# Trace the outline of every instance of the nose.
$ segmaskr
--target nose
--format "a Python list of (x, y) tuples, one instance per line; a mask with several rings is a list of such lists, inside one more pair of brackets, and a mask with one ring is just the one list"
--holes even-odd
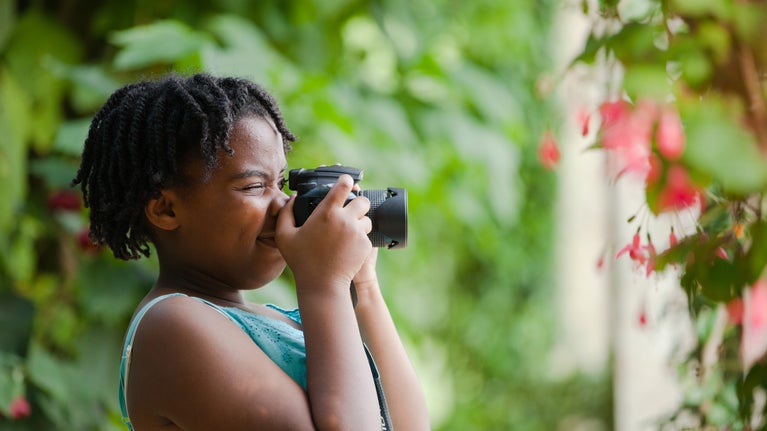
[(274, 194), (269, 206), (269, 214), (276, 217), (281, 209), (283, 208), (289, 199), (289, 196), (281, 190), (277, 190)]

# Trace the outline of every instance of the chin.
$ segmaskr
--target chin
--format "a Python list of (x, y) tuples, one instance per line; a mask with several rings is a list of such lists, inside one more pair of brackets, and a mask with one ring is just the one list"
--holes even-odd
[(256, 289), (264, 286), (270, 283), (279, 277), (287, 266), (281, 256), (279, 262), (266, 268), (262, 268), (255, 274), (251, 278), (251, 282), (249, 283), (250, 289)]

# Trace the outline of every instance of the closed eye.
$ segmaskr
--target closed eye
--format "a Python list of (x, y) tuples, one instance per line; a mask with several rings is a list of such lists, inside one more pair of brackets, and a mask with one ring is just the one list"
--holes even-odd
[(260, 183), (256, 183), (254, 184), (250, 184), (243, 187), (238, 188), (237, 190), (254, 192), (262, 190), (264, 187), (264, 185)]

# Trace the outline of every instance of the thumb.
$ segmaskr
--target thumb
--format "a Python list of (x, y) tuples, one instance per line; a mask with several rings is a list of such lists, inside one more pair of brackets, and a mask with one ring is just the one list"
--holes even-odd
[(282, 236), (282, 233), (285, 233), (292, 229), (295, 229), (295, 220), (294, 213), (293, 209), (296, 195), (291, 195), (289, 199), (286, 203), (281, 209), (277, 217), (276, 226), (276, 236)]
[(346, 174), (344, 174), (338, 177), (337, 181), (328, 192), (327, 194), (319, 204), (318, 207), (323, 206), (333, 206), (342, 207), (349, 196), (349, 194), (353, 188), (354, 184), (352, 177)]

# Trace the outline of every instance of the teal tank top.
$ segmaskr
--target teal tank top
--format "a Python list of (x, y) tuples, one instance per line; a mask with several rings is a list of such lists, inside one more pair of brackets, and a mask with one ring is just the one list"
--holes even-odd
[[(233, 307), (222, 307), (200, 298), (191, 297), (210, 306), (221, 313), (247, 333), (250, 337), (265, 353), (273, 361), (294, 380), (306, 390), (306, 352), (303, 332), (283, 321), (266, 316), (252, 313)], [(127, 425), (129, 430), (133, 431), (127, 410), (126, 395), (126, 384), (129, 371), (131, 351), (136, 330), (142, 318), (151, 307), (161, 300), (174, 296), (188, 296), (180, 293), (175, 293), (157, 297), (144, 306), (137, 314), (129, 326), (123, 349), (120, 368), (119, 399), (123, 422)], [(301, 324), (299, 310), (286, 310), (268, 303), (269, 307), (285, 315), (295, 322)]]

